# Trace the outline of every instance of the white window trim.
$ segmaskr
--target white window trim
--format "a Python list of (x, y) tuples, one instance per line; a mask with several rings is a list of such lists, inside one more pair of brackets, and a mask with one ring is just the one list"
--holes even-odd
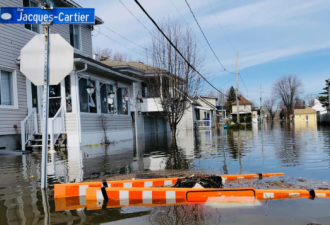
[(4, 67), (0, 66), (0, 70), (5, 70), (3, 71), (11, 72), (12, 76), (12, 80), (13, 90), (12, 89), (13, 94), (13, 98), (14, 104), (12, 105), (1, 105), (0, 103), (0, 109), (18, 109), (18, 102), (17, 85), (17, 72), (16, 70), (12, 68)]
[[(112, 90), (114, 90), (115, 84), (110, 82), (105, 82), (107, 81), (103, 82), (102, 80), (99, 80), (99, 84), (102, 83), (102, 85), (112, 85)], [(114, 116), (119, 114), (116, 113), (112, 113), (114, 114), (108, 113), (102, 113), (102, 109), (100, 109), (100, 114), (103, 115), (107, 115)], [(98, 93), (100, 103), (100, 107), (102, 108), (101, 103), (101, 98), (100, 93), (101, 89), (100, 91), (100, 85), (99, 88)], [(116, 95), (115, 93), (114, 103), (112, 103), (116, 106), (117, 104), (115, 103), (117, 103), (116, 99)]]
[[(25, 28), (25, 24), (23, 24), (23, 28), (30, 33), (35, 35), (36, 34), (44, 33), (45, 32), (41, 32), (42, 28), (42, 26), (38, 24), (38, 32), (35, 32), (30, 29)], [(40, 2), (39, 2), (35, 0), (29, 0), (31, 3), (31, 1), (37, 4), (39, 8), (40, 6), (41, 8), (41, 6)]]
[(122, 85), (118, 85), (117, 88), (115, 85), (116, 91), (116, 96), (117, 94), (117, 89), (120, 88), (125, 88), (127, 91), (129, 95), (128, 111), (128, 114), (127, 115), (125, 114), (118, 114), (118, 110), (117, 97), (116, 98), (116, 103), (117, 113), (113, 115), (121, 116), (130, 116), (131, 112), (130, 102), (131, 98), (129, 87), (129, 86)]

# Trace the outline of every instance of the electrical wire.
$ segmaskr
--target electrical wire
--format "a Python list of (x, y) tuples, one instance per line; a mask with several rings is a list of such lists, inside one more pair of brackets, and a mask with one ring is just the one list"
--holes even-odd
[[(185, 19), (181, 13), (172, 0), (170, 0), (171, 2), (171, 3), (179, 14), (187, 25), (190, 26), (190, 25)], [(202, 43), (198, 38), (196, 38), (201, 46), (202, 46), (206, 54), (210, 57), (213, 62), (215, 62), (213, 58), (213, 57), (210, 56), (209, 51), (208, 53), (205, 47)], [(220, 73), (224, 73), (229, 71), (220, 71)], [(220, 69), (222, 68), (220, 67), (219, 67)], [(213, 75), (216, 76), (218, 75)]]
[(147, 12), (139, 2), (138, 0), (135, 0), (136, 3), (140, 8), (152, 22), (166, 39), (175, 50), (183, 59), (186, 63), (187, 63), (188, 67), (192, 68), (195, 72), (201, 76), (203, 80), (204, 80), (212, 87), (220, 93), (226, 96), (228, 95), (226, 95), (211, 84), (200, 72), (195, 69), (195, 67), (190, 64), (190, 63), (177, 48), (172, 42), (166, 35), (158, 25), (153, 19)]
[(208, 1), (208, 2), (210, 6), (217, 21), (222, 31), (228, 42), (234, 50), (235, 52), (239, 52), (237, 50), (233, 45), (226, 34), (217, 16), (216, 15), (216, 14), (213, 7), (210, 2), (209, 0)]
[[(216, 15), (214, 8), (211, 3), (210, 0), (208, 0), (208, 2), (212, 10), (213, 14), (217, 21), (227, 41), (233, 49), (235, 52), (239, 52), (238, 51), (234, 46), (228, 37), (221, 24), (217, 16)], [(245, 72), (246, 71), (246, 73), (248, 76), (251, 82), (251, 80), (252, 80), (248, 72), (248, 71), (243, 69), (242, 68), (242, 72), (244, 70), (244, 74)], [(244, 66), (243, 62), (240, 60), (239, 60), (243, 65)], [(241, 79), (243, 82), (244, 83), (242, 76)]]
[(248, 96), (248, 90), (243, 79), (242, 78), (242, 77), (239, 73), (239, 76), (241, 79), (246, 89), (247, 93), (247, 98)]
[(126, 45), (119, 43), (121, 42), (118, 42), (112, 38), (111, 38), (108, 36), (104, 34), (100, 31), (99, 30), (99, 34), (100, 34), (106, 37), (116, 43), (127, 49), (132, 51), (143, 56), (147, 56), (145, 54), (138, 51), (129, 47), (125, 46)]
[(142, 25), (152, 36), (152, 32), (138, 19), (126, 6), (121, 0), (118, 1), (127, 9), (127, 11)]
[(103, 24), (102, 24), (105, 28), (109, 30), (120, 37), (133, 44), (147, 51), (149, 51), (148, 49), (132, 41), (116, 32)]
[(216, 54), (215, 53), (208, 40), (198, 21), (189, 4), (187, 0), (185, 0), (186, 3), (190, 10), (190, 11), (194, 18), (197, 24), (205, 39), (214, 55), (221, 66), (222, 66), (223, 70), (228, 72), (231, 73), (236, 74), (233, 72), (231, 72), (226, 69), (220, 61)]

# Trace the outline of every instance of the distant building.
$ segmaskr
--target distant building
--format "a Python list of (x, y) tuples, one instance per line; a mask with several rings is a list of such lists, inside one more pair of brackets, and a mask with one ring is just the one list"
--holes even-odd
[[(251, 122), (252, 112), (252, 102), (251, 102), (245, 98), (246, 97), (241, 96), (239, 102), (239, 109), (237, 109), (237, 100), (233, 102), (231, 108), (232, 106), (232, 111), (231, 116), (232, 114), (233, 118), (236, 118), (237, 114), (238, 112), (241, 118), (240, 119), (241, 122), (245, 122), (244, 119), (245, 116), (246, 118), (246, 122)], [(234, 120), (236, 123), (235, 119)]]
[(308, 107), (304, 109), (294, 109), (294, 118), (296, 123), (299, 122), (311, 122), (316, 123), (317, 119), (317, 115), (315, 110), (309, 107)]

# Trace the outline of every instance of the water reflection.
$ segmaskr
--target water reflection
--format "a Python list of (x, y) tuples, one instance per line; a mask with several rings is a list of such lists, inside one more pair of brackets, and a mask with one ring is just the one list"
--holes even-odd
[(213, 209), (206, 208), (201, 205), (194, 206), (188, 205), (149, 208), (141, 207), (110, 209), (95, 211), (87, 211), (86, 209), (68, 210), (64, 212), (55, 212), (55, 204), (52, 195), (52, 188), (55, 183), (77, 182), (113, 174), (126, 174), (139, 171), (170, 170), (202, 170), (211, 173), (223, 173), (227, 174), (265, 172), (285, 172), (287, 176), (291, 175), (299, 177), (330, 181), (329, 173), (330, 161), (330, 128), (310, 123), (306, 124), (293, 124), (281, 123), (265, 124), (261, 127), (257, 124), (245, 127), (241, 131), (221, 130), (179, 131), (177, 143), (173, 145), (168, 134), (154, 134), (146, 136), (140, 136), (133, 140), (116, 143), (107, 147), (103, 146), (86, 147), (79, 149), (70, 149), (48, 155), (48, 181), (50, 185), (49, 193), (40, 192), (40, 153), (36, 152), (28, 155), (16, 156), (0, 156), (0, 224), (49, 224), (48, 220), (53, 224), (100, 224), (110, 222), (128, 221), (132, 218), (140, 218), (143, 224), (147, 223), (166, 224), (184, 223), (201, 224), (205, 223), (212, 224), (219, 223), (219, 213)]

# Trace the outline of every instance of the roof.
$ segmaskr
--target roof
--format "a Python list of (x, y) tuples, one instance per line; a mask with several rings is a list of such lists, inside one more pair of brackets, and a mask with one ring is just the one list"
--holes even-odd
[(205, 97), (198, 96), (198, 98), (211, 107), (211, 108), (216, 109), (216, 106), (211, 103), (205, 99), (203, 98)]
[(140, 79), (137, 79), (133, 77), (129, 76), (126, 75), (112, 69), (112, 67), (106, 65), (100, 62), (88, 57), (75, 53), (74, 52), (74, 57), (75, 63), (79, 62), (82, 63), (86, 63), (94, 67), (95, 69), (97, 66), (98, 70), (105, 71), (110, 73), (117, 78), (119, 78), (123, 80), (124, 81), (128, 81), (132, 82), (141, 81)]
[(135, 62), (137, 61), (129, 62), (122, 62), (114, 60), (105, 60), (100, 62), (111, 67), (115, 67), (128, 66), (136, 68), (142, 70), (146, 71), (155, 70), (159, 70), (158, 68), (150, 66), (150, 65), (145, 64), (141, 62)]
[(308, 107), (304, 109), (294, 109), (294, 114), (311, 114), (315, 113), (315, 110), (309, 107)]
[[(244, 97), (242, 96), (239, 98), (242, 100), (239, 100), (239, 104), (242, 105), (252, 105), (252, 103)], [(232, 105), (236, 105), (237, 104), (237, 100), (233, 102)]]

